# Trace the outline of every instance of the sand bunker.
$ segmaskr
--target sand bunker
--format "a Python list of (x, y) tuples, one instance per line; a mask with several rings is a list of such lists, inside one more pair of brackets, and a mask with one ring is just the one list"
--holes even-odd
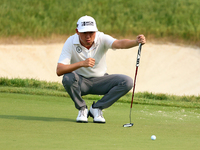
[[(179, 46), (172, 44), (157, 44), (147, 43), (142, 47), (142, 51), (138, 73), (136, 87), (136, 92), (142, 91), (140, 92), (146, 91), (156, 93), (161, 93), (181, 95), (200, 95), (200, 48), (193, 48), (184, 46)], [(12, 44), (0, 45), (0, 77), (17, 78), (32, 78), (41, 80), (61, 82), (62, 78), (56, 75), (56, 68), (58, 59), (62, 49), (64, 43), (59, 44), (35, 45), (34, 44), (24, 45), (16, 45)], [(134, 78), (136, 58), (137, 52), (137, 47), (131, 49), (125, 50), (109, 50), (107, 56), (108, 73), (112, 74), (116, 73), (129, 75)]]

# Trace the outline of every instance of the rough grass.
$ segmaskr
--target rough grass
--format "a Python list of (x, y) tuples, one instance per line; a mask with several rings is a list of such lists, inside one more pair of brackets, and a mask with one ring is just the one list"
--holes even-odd
[(83, 0), (77, 0), (75, 1), (69, 0), (6, 0), (0, 0), (0, 37), (10, 37), (14, 36), (39, 38), (40, 37), (48, 37), (54, 35), (72, 35), (75, 31), (77, 19), (84, 15), (89, 15), (95, 17), (99, 30), (100, 30), (106, 33), (118, 36), (131, 36), (143, 33), (150, 39), (150, 37), (157, 38), (168, 38), (174, 40), (178, 40), (183, 39), (184, 41), (191, 42), (198, 44), (200, 40), (200, 5), (199, 0), (133, 0)]
[[(56, 82), (52, 82), (42, 81), (34, 79), (25, 79), (15, 78), (11, 79), (5, 78), (0, 78), (0, 92), (7, 93), (20, 93), (24, 94), (41, 95), (46, 95), (62, 97), (69, 97), (69, 96), (62, 85), (61, 84)], [(196, 96), (190, 95), (192, 96), (182, 96), (170, 95), (161, 93), (137, 92), (139, 93), (135, 93), (134, 99), (134, 103), (136, 104), (155, 105), (168, 106), (172, 106), (190, 108), (200, 108), (200, 96)], [(132, 98), (132, 93), (129, 93), (124, 96), (117, 101), (119, 102), (126, 103), (130, 103)], [(89, 100), (94, 101), (98, 100), (103, 96), (99, 95), (86, 95), (88, 96), (83, 96), (83, 98)]]

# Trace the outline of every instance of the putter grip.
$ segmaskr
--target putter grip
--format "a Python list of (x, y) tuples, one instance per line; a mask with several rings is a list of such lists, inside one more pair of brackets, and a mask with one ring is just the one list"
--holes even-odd
[(139, 65), (141, 53), (142, 44), (140, 42), (139, 45), (137, 57), (136, 65), (138, 68)]

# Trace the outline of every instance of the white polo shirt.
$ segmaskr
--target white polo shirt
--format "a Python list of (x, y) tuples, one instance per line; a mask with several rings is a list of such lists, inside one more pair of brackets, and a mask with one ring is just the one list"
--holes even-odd
[(96, 32), (96, 37), (95, 35), (94, 43), (92, 46), (89, 50), (80, 44), (79, 37), (77, 34), (75, 34), (69, 37), (66, 41), (63, 47), (61, 54), (59, 58), (58, 63), (67, 64), (71, 64), (82, 61), (86, 60), (88, 58), (93, 58), (95, 59), (95, 63), (94, 67), (82, 67), (74, 71), (78, 74), (83, 76), (87, 78), (94, 77), (98, 77), (102, 76), (106, 73), (107, 69), (106, 60), (106, 54), (107, 50), (111, 48), (112, 44), (116, 39), (102, 32)]

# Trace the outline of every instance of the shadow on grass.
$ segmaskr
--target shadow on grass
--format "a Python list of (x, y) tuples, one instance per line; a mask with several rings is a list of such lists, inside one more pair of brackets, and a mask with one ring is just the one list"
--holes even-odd
[(47, 121), (52, 122), (61, 121), (76, 122), (74, 119), (64, 118), (60, 118), (46, 117), (29, 116), (24, 116), (10, 115), (0, 115), (0, 118), (6, 119), (10, 119), (25, 120), (30, 120), (43, 121)]

